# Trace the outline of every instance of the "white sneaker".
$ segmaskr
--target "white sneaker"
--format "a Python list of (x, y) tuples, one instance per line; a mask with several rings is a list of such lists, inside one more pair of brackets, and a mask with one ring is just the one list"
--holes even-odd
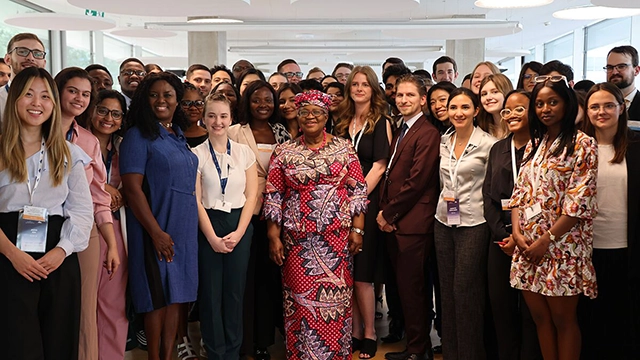
[(178, 358), (179, 360), (198, 359), (192, 344), (190, 343), (188, 338), (186, 336), (182, 338), (182, 342), (177, 345)]

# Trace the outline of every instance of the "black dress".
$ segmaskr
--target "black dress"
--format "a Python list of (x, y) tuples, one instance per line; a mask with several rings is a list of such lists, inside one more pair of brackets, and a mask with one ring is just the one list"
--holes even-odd
[[(372, 191), (368, 197), (370, 201), (365, 219), (365, 234), (363, 240), (362, 252), (354, 256), (354, 281), (369, 282), (384, 283), (383, 261), (385, 248), (384, 235), (379, 229), (377, 225), (376, 218), (379, 211), (379, 182), (378, 186)], [(372, 168), (373, 164), (378, 161), (384, 159), (389, 159), (390, 146), (386, 128), (387, 121), (386, 118), (381, 118), (376, 122), (373, 133), (359, 135), (361, 133), (356, 134), (355, 139), (350, 139), (350, 135), (346, 135), (348, 136), (355, 148), (357, 139), (360, 139), (357, 145), (356, 151), (365, 177)]]

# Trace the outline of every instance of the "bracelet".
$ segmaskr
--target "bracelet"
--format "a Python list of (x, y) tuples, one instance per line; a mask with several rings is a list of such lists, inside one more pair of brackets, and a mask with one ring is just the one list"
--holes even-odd
[(354, 232), (362, 236), (364, 236), (365, 232), (364, 230), (359, 228), (353, 227), (351, 227), (350, 231), (353, 232)]
[(549, 230), (547, 230), (547, 232), (549, 235), (551, 241), (555, 241), (556, 240), (556, 236)]

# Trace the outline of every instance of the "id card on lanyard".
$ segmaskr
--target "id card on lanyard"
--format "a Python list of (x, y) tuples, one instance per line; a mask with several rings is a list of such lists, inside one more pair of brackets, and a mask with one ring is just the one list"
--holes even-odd
[(457, 176), (459, 167), (466, 153), (470, 140), (473, 136), (476, 130), (475, 126), (474, 129), (466, 144), (464, 149), (459, 159), (457, 159), (455, 167), (454, 168), (452, 163), (457, 139), (457, 133), (454, 134), (453, 142), (453, 146), (450, 152), (449, 161), (449, 173), (452, 189), (445, 189), (443, 193), (443, 198), (447, 203), (447, 225), (461, 225), (461, 220)]
[(40, 182), (42, 174), (44, 170), (44, 163), (45, 141), (42, 139), (38, 163), (38, 168), (33, 181), (33, 187), (31, 183), (31, 176), (27, 180), (27, 184), (30, 200), (30, 204), (26, 206), (19, 212), (16, 247), (23, 251), (27, 252), (42, 253), (46, 252), (46, 244), (48, 224), (48, 212), (46, 208), (33, 206), (33, 195)]
[[(231, 203), (225, 202), (225, 195), (228, 179), (230, 166), (227, 162), (227, 168), (226, 177), (223, 178), (222, 169), (212, 146), (211, 142), (209, 142), (209, 146), (212, 158), (218, 174), (219, 178), (222, 196), (222, 200), (216, 199), (214, 203), (214, 209), (222, 211), (229, 213), (231, 212)], [(231, 154), (230, 140), (227, 140), (226, 155), (230, 156)]]

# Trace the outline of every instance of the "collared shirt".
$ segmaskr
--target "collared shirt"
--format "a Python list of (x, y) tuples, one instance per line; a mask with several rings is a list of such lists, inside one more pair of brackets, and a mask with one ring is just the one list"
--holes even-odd
[(126, 103), (127, 110), (128, 109), (129, 109), (131, 102), (131, 98), (130, 98), (125, 94), (122, 92), (121, 93), (125, 99)]
[[(47, 209), (49, 215), (57, 215), (65, 217), (60, 236), (60, 240), (57, 246), (63, 249), (68, 256), (75, 252), (83, 251), (87, 247), (93, 223), (93, 211), (90, 191), (84, 170), (84, 164), (89, 164), (90, 159), (80, 148), (67, 142), (71, 155), (71, 172), (65, 172), (64, 178), (61, 185), (54, 187), (50, 179), (51, 171), (49, 167), (48, 153), (45, 152), (43, 160), (44, 167), (41, 180), (33, 193), (33, 197), (31, 202), (27, 184), (15, 182), (11, 177), (7, 169), (0, 171), (0, 212), (14, 212), (22, 210), (24, 206), (30, 204)], [(26, 159), (30, 180), (39, 169), (39, 152)]]
[[(402, 127), (403, 122), (407, 124), (407, 129), (404, 135), (405, 136), (416, 122), (423, 114), (424, 113), (420, 112), (408, 120), (404, 120), (404, 117), (400, 118), (403, 120), (398, 123), (399, 125), (399, 129), (403, 128)], [(399, 145), (397, 139), (396, 142), (393, 146), (393, 152), (391, 156), (387, 165), (388, 169), (391, 165), (396, 153), (398, 145)], [(401, 131), (403, 130), (399, 130), (397, 131)]]
[[(634, 86), (634, 89), (624, 98), (626, 107), (627, 113), (629, 113), (629, 109), (634, 100), (635, 97), (638, 91)], [(640, 119), (628, 119), (631, 120), (640, 120)]]
[(110, 207), (111, 201), (111, 196), (105, 189), (105, 185), (107, 181), (107, 172), (102, 157), (99, 141), (91, 132), (79, 126), (75, 120), (72, 122), (72, 136), (70, 142), (79, 146), (91, 159), (90, 163), (85, 166), (86, 177), (89, 184), (94, 206), (94, 216), (96, 224), (99, 226), (105, 223), (113, 223)]
[(444, 199), (444, 190), (455, 191), (459, 203), (460, 217), (460, 226), (467, 227), (474, 226), (484, 223), (482, 187), (485, 176), (490, 150), (497, 139), (477, 127), (470, 138), (459, 166), (456, 180), (458, 189), (453, 189), (451, 176), (458, 162), (454, 153), (450, 164), (449, 160), (455, 147), (451, 140), (456, 132), (443, 136), (440, 145), (440, 181), (442, 190), (439, 197), (436, 213), (436, 220), (447, 226), (447, 203)]

